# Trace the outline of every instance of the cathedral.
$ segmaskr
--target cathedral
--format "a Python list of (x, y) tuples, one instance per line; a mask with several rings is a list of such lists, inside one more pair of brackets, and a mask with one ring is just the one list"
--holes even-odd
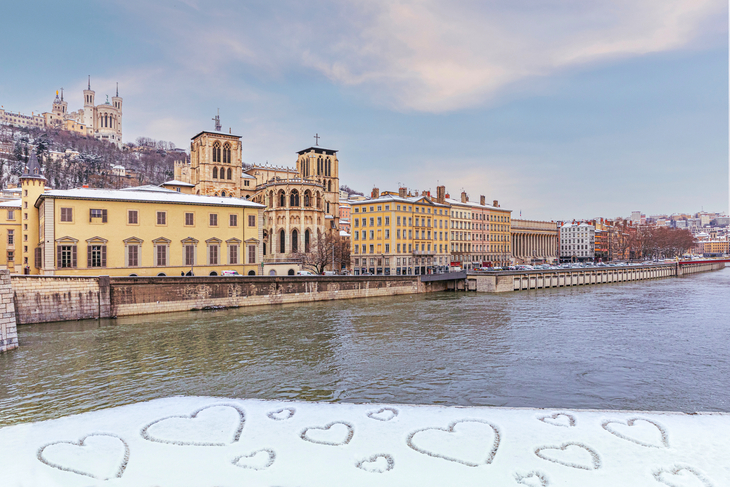
[(123, 100), (119, 95), (117, 84), (116, 95), (112, 97), (110, 103), (108, 95), (105, 103), (95, 105), (95, 91), (92, 91), (89, 77), (87, 89), (83, 91), (84, 102), (82, 108), (74, 112), (68, 112), (68, 103), (64, 100), (62, 88), (60, 95), (57, 91), (52, 107), (52, 111), (43, 113), (45, 127), (52, 127), (77, 133), (109, 142), (121, 148), (122, 144), (122, 104)]
[(175, 162), (174, 181), (167, 182), (162, 186), (198, 195), (243, 198), (265, 205), (263, 212), (263, 247), (264, 262), (285, 262), (291, 260), (295, 254), (308, 251), (317, 238), (328, 232), (339, 232), (339, 163), (336, 150), (328, 149), (316, 145), (297, 152), (296, 168), (256, 165), (243, 169), (241, 137), (220, 131), (220, 125), (216, 117), (216, 130), (200, 132), (192, 138), (190, 150), (190, 161)]

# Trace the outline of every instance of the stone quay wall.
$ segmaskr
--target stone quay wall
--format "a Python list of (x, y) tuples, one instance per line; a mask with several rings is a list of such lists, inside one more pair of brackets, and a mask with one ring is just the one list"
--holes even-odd
[(17, 324), (24, 324), (71, 320), (104, 318), (110, 316), (109, 289), (109, 276), (94, 277), (17, 275), (11, 277), (12, 286), (17, 312)]
[(8, 351), (18, 347), (18, 343), (15, 308), (12, 286), (9, 272), (6, 270), (0, 270), (0, 352)]
[(511, 271), (482, 274), (469, 273), (468, 278), (467, 289), (474, 289), (478, 292), (496, 293), (526, 290), (613, 283), (652, 279), (685, 275), (700, 272), (719, 270), (725, 267), (724, 261), (716, 263), (687, 263), (681, 264), (675, 263), (659, 264), (648, 266), (632, 266), (521, 271)]
[(12, 276), (12, 286), (17, 307), (18, 324), (87, 319), (195, 310), (347, 299), (433, 292), (446, 290), (446, 282), (422, 282), (417, 276), (381, 276), (359, 277), (331, 276), (183, 277), (116, 277), (24, 276)]

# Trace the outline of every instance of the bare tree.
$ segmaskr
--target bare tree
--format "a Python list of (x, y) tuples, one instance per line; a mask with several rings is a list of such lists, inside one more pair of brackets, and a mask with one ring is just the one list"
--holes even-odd
[(344, 267), (348, 267), (350, 262), (350, 257), (349, 240), (334, 233), (326, 233), (325, 235), (319, 234), (311, 245), (308, 252), (302, 252), (294, 254), (293, 257), (300, 261), (302, 266), (311, 270), (317, 274), (322, 274), (327, 267), (331, 267), (331, 269), (337, 271)]

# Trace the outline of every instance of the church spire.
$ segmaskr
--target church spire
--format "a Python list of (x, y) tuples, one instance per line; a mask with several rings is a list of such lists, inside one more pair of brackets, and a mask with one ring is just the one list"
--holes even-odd
[(61, 88), (61, 101), (63, 101), (63, 88)]
[(120, 96), (119, 95), (118, 92), (118, 81), (116, 84), (116, 97)]
[(88, 88), (86, 89), (90, 90), (90, 75), (88, 75)]

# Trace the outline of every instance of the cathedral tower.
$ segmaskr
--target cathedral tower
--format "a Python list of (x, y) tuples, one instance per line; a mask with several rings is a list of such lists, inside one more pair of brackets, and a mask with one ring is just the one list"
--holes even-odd
[(87, 90), (84, 90), (84, 113), (83, 122), (90, 131), (94, 129), (94, 114), (95, 92), (91, 90), (90, 83), (90, 77), (89, 75)]

